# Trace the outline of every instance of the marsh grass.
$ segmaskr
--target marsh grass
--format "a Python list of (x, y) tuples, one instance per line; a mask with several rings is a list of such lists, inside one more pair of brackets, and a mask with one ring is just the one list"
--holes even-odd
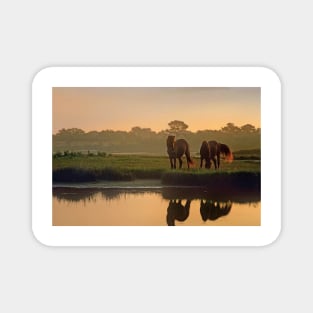
[(166, 171), (168, 172), (163, 173), (161, 179), (162, 184), (166, 185), (187, 186), (205, 186), (209, 188), (222, 189), (228, 188), (230, 186), (236, 186), (236, 188), (245, 189), (260, 189), (260, 172), (254, 171), (211, 171), (185, 172), (170, 172)]
[(192, 158), (195, 162), (195, 167), (190, 169), (186, 169), (186, 161), (184, 157), (183, 162), (183, 169), (170, 170), (168, 157), (164, 156), (119, 155), (69, 155), (71, 154), (60, 157), (56, 157), (52, 159), (53, 163), (53, 182), (84, 182), (101, 180), (118, 181), (129, 181), (137, 179), (160, 179), (163, 184), (172, 185), (203, 185), (210, 184), (210, 181), (215, 181), (215, 184), (238, 183), (242, 182), (246, 184), (259, 180), (260, 172), (260, 160), (234, 160), (231, 164), (221, 160), (221, 168), (217, 171), (213, 169), (199, 169), (200, 160), (196, 157)]

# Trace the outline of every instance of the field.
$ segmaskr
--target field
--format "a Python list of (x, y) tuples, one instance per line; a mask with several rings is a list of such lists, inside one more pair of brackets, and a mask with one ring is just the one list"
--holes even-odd
[(186, 167), (186, 161), (183, 157), (183, 169), (171, 170), (168, 157), (164, 156), (121, 155), (113, 155), (99, 154), (85, 155), (68, 153), (65, 155), (54, 155), (53, 160), (53, 180), (55, 183), (60, 182), (83, 182), (104, 180), (111, 181), (130, 181), (138, 179), (159, 179), (163, 185), (210, 185), (214, 180), (214, 184), (233, 185), (251, 186), (260, 184), (260, 150), (251, 150), (249, 151), (240, 151), (240, 153), (234, 153), (235, 160), (231, 163), (226, 163), (222, 158), (220, 170), (216, 171), (212, 168), (208, 170), (203, 168), (199, 170), (200, 160), (198, 156), (192, 156), (196, 166), (188, 170)]

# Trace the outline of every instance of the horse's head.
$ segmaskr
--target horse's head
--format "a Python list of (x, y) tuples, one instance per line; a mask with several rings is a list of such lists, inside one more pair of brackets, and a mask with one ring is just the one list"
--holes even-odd
[(232, 162), (234, 158), (232, 152), (229, 147), (225, 144), (220, 143), (222, 144), (220, 144), (220, 148), (221, 154), (222, 152), (225, 156), (225, 161), (230, 163)]
[(169, 135), (167, 138), (167, 144), (172, 144), (173, 145), (175, 141), (175, 135)]
[(225, 156), (225, 160), (230, 163), (232, 163), (232, 162), (234, 158), (232, 153), (231, 150), (229, 154)]
[(169, 135), (167, 139), (167, 145), (168, 151), (169, 153), (174, 151), (175, 136), (173, 135)]

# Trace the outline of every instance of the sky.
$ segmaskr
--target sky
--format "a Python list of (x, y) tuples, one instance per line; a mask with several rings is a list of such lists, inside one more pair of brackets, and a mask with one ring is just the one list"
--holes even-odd
[(253, 124), (256, 128), (260, 127), (261, 103), (261, 88), (255, 87), (126, 87), (54, 87), (52, 91), (53, 101), (53, 134), (57, 133), (61, 128), (79, 128), (87, 132), (94, 130), (98, 131), (111, 129), (129, 131), (133, 127), (138, 126), (144, 128), (150, 128), (154, 131), (169, 129), (168, 122), (175, 120), (186, 122), (189, 131), (206, 130), (218, 130), (229, 122), (233, 123), (239, 127), (245, 124)]

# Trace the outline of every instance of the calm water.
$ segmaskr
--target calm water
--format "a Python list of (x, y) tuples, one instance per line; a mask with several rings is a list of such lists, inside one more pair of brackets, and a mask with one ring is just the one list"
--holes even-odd
[(212, 195), (208, 190), (196, 188), (106, 188), (102, 189), (94, 188), (53, 188), (53, 226), (60, 226), (173, 226), (252, 226), (259, 226), (261, 222), (261, 203), (259, 194), (229, 195), (221, 194)]

